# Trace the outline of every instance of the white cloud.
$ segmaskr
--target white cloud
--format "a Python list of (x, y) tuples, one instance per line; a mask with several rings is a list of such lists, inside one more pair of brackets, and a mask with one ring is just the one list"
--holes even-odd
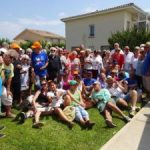
[(42, 26), (46, 26), (46, 25), (48, 26), (51, 25), (49, 26), (53, 25), (51, 26), (56, 25), (60, 25), (62, 22), (59, 20), (51, 20), (39, 19), (25, 18), (19, 18), (18, 21), (20, 24), (27, 25)]

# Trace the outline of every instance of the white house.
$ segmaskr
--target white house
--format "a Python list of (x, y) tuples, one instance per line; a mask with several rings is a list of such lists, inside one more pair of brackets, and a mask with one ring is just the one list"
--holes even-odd
[(130, 4), (127, 4), (115, 7), (102, 10), (84, 14), (70, 17), (61, 19), (65, 24), (66, 30), (66, 45), (67, 49), (72, 49), (76, 47), (78, 47), (82, 44), (84, 44), (86, 48), (97, 49), (104, 49), (109, 47), (108, 40), (108, 39), (111, 35), (111, 33), (113, 33), (117, 31), (126, 30), (132, 27), (132, 26), (136, 26), (139, 28), (143, 27), (147, 30), (149, 30), (150, 26), (150, 22), (149, 21), (150, 19), (149, 14), (137, 6), (133, 3), (128, 3)]

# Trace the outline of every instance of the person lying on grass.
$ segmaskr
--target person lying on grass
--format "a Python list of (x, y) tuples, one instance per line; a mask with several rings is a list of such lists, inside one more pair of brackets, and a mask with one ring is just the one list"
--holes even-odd
[(127, 122), (128, 122), (132, 119), (130, 118), (123, 113), (116, 105), (115, 101), (111, 98), (111, 95), (107, 89), (101, 89), (101, 87), (100, 83), (96, 81), (93, 85), (93, 92), (91, 97), (92, 101), (96, 104), (98, 109), (100, 113), (102, 113), (105, 119), (107, 126), (111, 128), (116, 127), (116, 126), (112, 121), (112, 114), (111, 116), (112, 111), (113, 111), (118, 114)]
[(71, 80), (70, 83), (70, 88), (67, 92), (67, 96), (66, 94), (65, 99), (66, 100), (71, 103), (69, 104), (74, 107), (75, 107), (75, 120), (79, 122), (80, 122), (81, 125), (86, 128), (91, 129), (92, 129), (92, 128), (95, 124), (95, 123), (90, 121), (88, 112), (86, 111), (84, 107), (85, 107), (85, 105), (82, 98), (81, 94), (81, 90), (80, 92), (77, 88), (78, 85), (76, 80)]

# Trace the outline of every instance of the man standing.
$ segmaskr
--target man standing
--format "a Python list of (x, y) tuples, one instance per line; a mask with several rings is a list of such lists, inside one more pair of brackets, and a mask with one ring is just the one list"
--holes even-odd
[(124, 58), (125, 62), (124, 66), (124, 70), (128, 72), (131, 70), (131, 61), (133, 56), (134, 56), (133, 52), (130, 52), (130, 50), (129, 46), (125, 46), (124, 51)]
[(148, 93), (149, 95), (148, 96), (150, 97), (150, 42), (147, 42), (145, 46), (146, 57), (145, 58), (142, 68), (143, 82), (144, 87)]
[(50, 80), (54, 80), (52, 81), (56, 80), (59, 74), (62, 67), (61, 65), (61, 61), (59, 56), (57, 54), (57, 49), (55, 47), (51, 47), (50, 52), (49, 59), (48, 68), (47, 66), (48, 74), (48, 79)]
[(32, 66), (34, 69), (36, 84), (35, 82), (36, 86), (39, 86), (40, 84), (40, 80), (44, 79), (45, 77), (46, 79), (47, 73), (47, 69), (46, 69), (48, 65), (48, 58), (47, 54), (43, 51), (40, 50), (42, 50), (42, 46), (41, 46), (40, 42), (34, 42), (31, 48), (33, 49), (33, 51), (31, 55), (31, 58)]

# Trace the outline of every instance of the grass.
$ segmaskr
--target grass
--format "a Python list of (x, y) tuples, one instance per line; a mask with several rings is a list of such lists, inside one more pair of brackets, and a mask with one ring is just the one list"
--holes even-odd
[(101, 116), (96, 108), (95, 108), (88, 110), (90, 117), (92, 121), (96, 122), (96, 124), (93, 129), (94, 130), (82, 130), (80, 126), (77, 123), (75, 126), (72, 130), (69, 130), (67, 126), (61, 122), (58, 121), (50, 116), (45, 117), (41, 120), (45, 122), (45, 126), (41, 129), (34, 129), (30, 126), (32, 126), (32, 119), (28, 119), (23, 125), (18, 125), (15, 123), (10, 120), (12, 119), (2, 119), (0, 120), (0, 124), (6, 126), (5, 130), (0, 132), (6, 134), (6, 138), (0, 139), (0, 149), (3, 150), (99, 150), (101, 146), (103, 146), (108, 140), (112, 138), (112, 136), (118, 132), (125, 124), (122, 120), (117, 118), (117, 116), (113, 118), (115, 124), (117, 124), (117, 127), (113, 129), (110, 129), (106, 127), (103, 117)]

